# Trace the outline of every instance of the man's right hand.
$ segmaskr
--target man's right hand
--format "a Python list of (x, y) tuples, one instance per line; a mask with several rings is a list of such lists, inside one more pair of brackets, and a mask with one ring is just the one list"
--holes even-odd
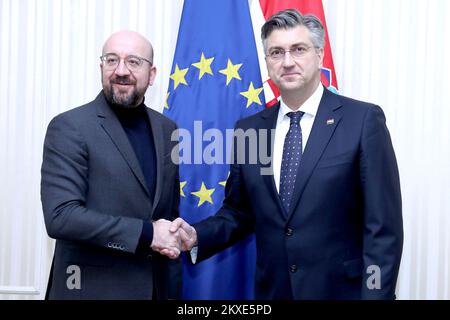
[[(181, 218), (176, 218), (172, 223), (170, 227), (169, 232), (173, 234), (178, 234), (179, 238), (181, 242), (180, 247), (182, 251), (190, 251), (197, 243), (197, 233), (195, 229), (185, 221)], [(168, 255), (170, 254), (170, 250), (164, 249), (160, 251), (161, 254)]]
[(153, 222), (153, 239), (150, 247), (153, 250), (167, 256), (172, 259), (174, 259), (178, 257), (180, 253), (181, 242), (180, 235), (180, 231), (173, 232), (169, 231), (173, 223), (165, 219), (161, 219)]

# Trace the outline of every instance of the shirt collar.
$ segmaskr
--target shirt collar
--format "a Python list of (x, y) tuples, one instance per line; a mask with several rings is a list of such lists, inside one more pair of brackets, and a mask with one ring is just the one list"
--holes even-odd
[[(324, 90), (323, 85), (319, 84), (317, 88), (314, 92), (308, 99), (298, 110), (303, 112), (314, 117), (316, 116), (318, 109)], [(281, 116), (281, 120), (287, 113), (292, 112), (292, 111), (284, 102), (282, 98), (280, 100), (280, 106), (279, 115)]]

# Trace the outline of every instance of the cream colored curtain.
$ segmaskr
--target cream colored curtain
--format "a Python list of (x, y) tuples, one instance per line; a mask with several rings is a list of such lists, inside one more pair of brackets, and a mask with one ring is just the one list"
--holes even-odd
[(102, 46), (107, 37), (113, 32), (123, 29), (130, 29), (138, 31), (150, 39), (155, 47), (155, 63), (158, 69), (156, 84), (148, 91), (146, 99), (148, 105), (161, 111), (165, 99), (183, 3), (182, 1), (116, 0), (0, 0), (0, 199), (0, 299), (40, 299), (44, 297), (53, 248), (53, 243), (47, 236), (43, 222), (40, 200), (40, 167), (42, 160), (42, 146), (46, 128), (50, 120), (59, 113), (92, 100), (101, 89), (101, 82), (99, 65)]
[(450, 109), (445, 97), (450, 91), (450, 37), (450, 2), (442, 0), (324, 0), (329, 32), (332, 43), (336, 71), (341, 93), (379, 104), (385, 112), (396, 152), (401, 178), (405, 240), (397, 291), (399, 299), (450, 299), (450, 138)]

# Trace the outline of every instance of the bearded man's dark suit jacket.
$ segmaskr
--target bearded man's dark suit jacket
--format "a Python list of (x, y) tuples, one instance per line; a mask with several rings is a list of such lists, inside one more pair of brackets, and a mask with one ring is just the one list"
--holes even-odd
[[(177, 259), (173, 261), (150, 250), (137, 250), (144, 222), (162, 218), (172, 220), (179, 216), (179, 186), (178, 167), (171, 160), (171, 152), (176, 143), (171, 141), (171, 136), (176, 127), (173, 122), (157, 112), (146, 108), (153, 136), (156, 156), (156, 184), (154, 194), (150, 194), (138, 160), (126, 133), (114, 112), (101, 92), (94, 101), (59, 115), (50, 122), (45, 140), (42, 170), (41, 196), (47, 233), (57, 241), (47, 295), (51, 299), (149, 299), (153, 298), (164, 299), (179, 298), (181, 291), (181, 260)], [(79, 266), (81, 288), (71, 290), (67, 284), (73, 270), (70, 266)]]
[[(235, 138), (234, 153), (235, 157), (227, 183), (223, 205), (216, 215), (194, 225), (198, 235), (198, 251), (197, 262), (203, 260), (254, 232), (256, 236), (257, 255), (255, 293), (256, 299), (393, 299), (402, 251), (403, 237), (399, 175), (395, 155), (383, 112), (380, 107), (333, 94), (325, 89), (298, 171), (295, 188), (289, 212), (286, 213), (277, 191), (272, 175), (261, 175), (261, 169), (266, 166), (261, 160), (256, 164), (239, 164), (236, 159), (243, 156), (248, 158), (249, 143), (238, 144)], [(245, 130), (275, 129), (279, 109), (278, 104), (255, 115), (239, 121), (235, 127)], [(377, 274), (371, 266), (378, 266), (382, 272), (377, 281)], [(269, 134), (268, 149), (271, 150)]]

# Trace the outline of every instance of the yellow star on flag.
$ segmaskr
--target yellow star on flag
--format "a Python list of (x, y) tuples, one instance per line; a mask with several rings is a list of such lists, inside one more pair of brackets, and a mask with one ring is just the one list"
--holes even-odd
[(168, 103), (168, 99), (170, 95), (170, 93), (169, 91), (166, 95), (165, 103), (164, 108), (165, 109), (169, 109)]
[(255, 89), (252, 82), (251, 81), (248, 91), (244, 92), (240, 92), (240, 94), (248, 99), (247, 104), (247, 108), (254, 102), (260, 105), (262, 105), (262, 104), (259, 98), (259, 94), (261, 93), (263, 89), (262, 87), (260, 88)]
[(214, 59), (214, 57), (210, 58), (205, 58), (204, 53), (202, 53), (200, 61), (196, 63), (193, 63), (192, 65), (200, 70), (199, 76), (199, 80), (202, 78), (205, 73), (212, 75), (213, 75), (212, 68), (211, 70), (211, 65)]
[(191, 192), (191, 194), (196, 196), (199, 197), (199, 201), (198, 206), (199, 207), (206, 201), (212, 204), (213, 204), (213, 202), (211, 196), (214, 193), (215, 189), (207, 189), (203, 181), (202, 184), (202, 185), (200, 190), (196, 192)]
[(175, 72), (169, 77), (174, 81), (174, 90), (177, 88), (180, 83), (186, 85), (187, 85), (187, 83), (185, 79), (185, 75), (187, 74), (189, 68), (182, 69), (180, 70), (178, 66), (178, 64), (176, 64)]
[(185, 182), (180, 182), (180, 195), (183, 197), (185, 197), (185, 194), (183, 189), (187, 183), (187, 181), (183, 181)]
[(225, 181), (219, 182), (219, 185), (222, 185), (224, 188), (226, 186), (226, 182), (227, 182), (229, 175), (230, 177), (230, 172), (228, 172), (227, 179)]
[(238, 72), (238, 71), (242, 65), (243, 64), (235, 64), (234, 66), (230, 59), (228, 59), (227, 68), (219, 71), (221, 73), (227, 76), (226, 85), (228, 86), (232, 79), (235, 78), (239, 80), (241, 80), (240, 76)]

